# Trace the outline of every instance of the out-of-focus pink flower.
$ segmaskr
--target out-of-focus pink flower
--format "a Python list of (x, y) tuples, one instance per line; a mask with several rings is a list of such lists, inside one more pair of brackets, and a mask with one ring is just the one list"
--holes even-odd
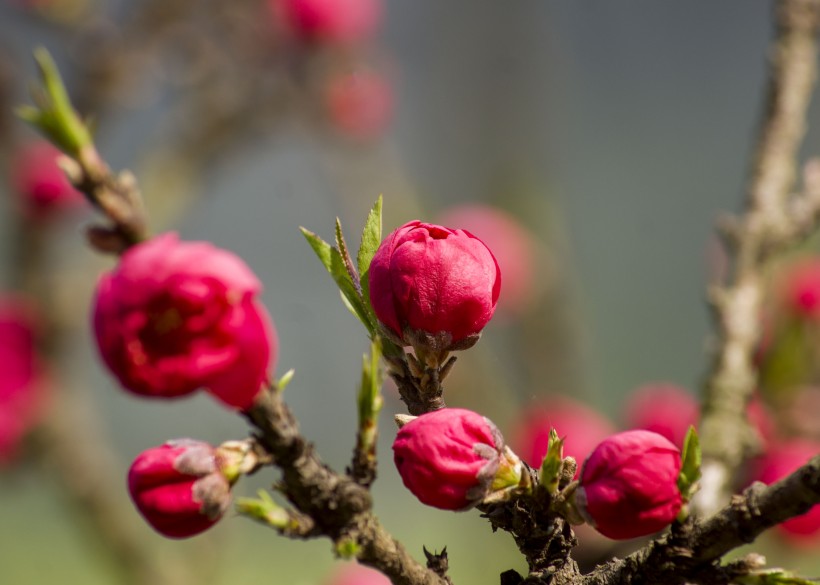
[(375, 570), (356, 563), (346, 563), (335, 570), (326, 582), (326, 585), (390, 585), (391, 581), (383, 574)]
[(383, 9), (381, 0), (268, 0), (274, 17), (284, 25), (289, 33), (305, 42), (351, 45), (365, 42), (371, 38), (381, 22)]
[(0, 464), (9, 463), (17, 454), (20, 442), (27, 431), (39, 420), (45, 405), (45, 386), (44, 378), (35, 347), (35, 321), (32, 307), (22, 300), (8, 297), (0, 299)]
[(156, 531), (170, 538), (186, 538), (202, 532), (212, 526), (221, 518), (231, 501), (230, 483), (220, 471), (214, 447), (206, 443), (189, 439), (179, 439), (142, 452), (131, 465), (128, 475), (128, 487), (131, 497), (139, 512)]
[(472, 411), (454, 408), (445, 408), (419, 417), (404, 425), (399, 431), (393, 445), (394, 461), (405, 485), (423, 504), (447, 510), (462, 510), (475, 505), (492, 492), (518, 485), (521, 478), (521, 462), (504, 444), (503, 437), (491, 421)]
[(519, 419), (514, 423), (511, 444), (514, 450), (532, 467), (539, 468), (548, 450), (549, 434), (550, 428), (554, 427), (559, 436), (564, 439), (563, 453), (565, 457), (570, 456), (576, 460), (580, 469), (581, 464), (597, 445), (616, 430), (612, 422), (596, 411), (581, 403), (565, 397), (551, 397), (535, 404), (526, 406)]
[(628, 399), (625, 409), (625, 420), (628, 428), (649, 430), (662, 435), (681, 449), (687, 433), (690, 426), (697, 425), (700, 415), (699, 403), (691, 394), (684, 389), (674, 384), (666, 382), (657, 382), (644, 385), (635, 390)]
[(339, 133), (351, 139), (365, 141), (375, 139), (384, 132), (392, 117), (394, 96), (391, 85), (381, 74), (369, 69), (362, 69), (352, 72), (337, 73), (328, 79), (324, 91), (325, 105), (330, 122)]
[(470, 204), (451, 208), (443, 213), (440, 219), (442, 225), (457, 225), (478, 237), (492, 250), (504, 276), (504, 296), (499, 300), (498, 309), (500, 313), (515, 316), (526, 312), (534, 300), (537, 286), (536, 279), (535, 242), (533, 237), (519, 221), (504, 211), (488, 205)]
[(787, 311), (798, 317), (813, 319), (820, 317), (820, 258), (808, 258), (796, 263), (787, 269), (783, 275), (782, 296), (782, 301)]
[(44, 141), (36, 141), (23, 146), (16, 154), (12, 162), (11, 174), (15, 191), (19, 194), (24, 211), (34, 217), (42, 219), (85, 204), (85, 199), (71, 184), (57, 162), (60, 152), (50, 144)]
[(613, 539), (630, 539), (655, 533), (671, 523), (677, 516), (683, 503), (677, 484), (681, 468), (680, 450), (664, 437), (654, 432), (642, 430), (633, 430), (619, 433), (607, 438), (596, 448), (585, 462), (580, 475), (580, 485), (576, 492), (576, 503), (584, 518), (602, 534)]
[[(758, 463), (756, 471), (756, 479), (767, 484), (772, 484), (795, 471), (815, 456), (820, 454), (820, 442), (798, 439), (795, 439), (772, 446), (767, 454), (762, 457)], [(779, 532), (796, 543), (815, 542), (820, 533), (820, 505), (815, 505), (805, 514), (792, 518), (778, 526)]]
[(370, 298), (377, 318), (408, 345), (414, 330), (432, 335), (448, 334), (453, 345), (470, 337), (477, 337), (493, 315), (499, 296), (502, 276), (494, 256), (483, 242), (468, 232), (420, 222), (416, 220), (402, 226), (390, 234), (381, 244), (372, 261), (369, 272)]
[(101, 277), (97, 288), (94, 312), (94, 328), (100, 353), (106, 364), (127, 390), (140, 395), (165, 398), (182, 396), (203, 388), (227, 405), (242, 409), (249, 407), (266, 379), (269, 365), (276, 360), (278, 344), (276, 332), (265, 309), (258, 299), (262, 285), (243, 261), (235, 255), (205, 242), (180, 242), (175, 234), (165, 234), (134, 246), (125, 252), (116, 268)]

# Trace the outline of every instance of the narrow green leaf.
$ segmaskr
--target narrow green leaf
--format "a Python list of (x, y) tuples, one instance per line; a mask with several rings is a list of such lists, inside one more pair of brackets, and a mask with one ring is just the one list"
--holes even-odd
[(90, 133), (72, 106), (63, 82), (55, 63), (46, 49), (41, 47), (34, 50), (34, 56), (41, 78), (43, 86), (34, 90), (35, 101), (39, 107), (39, 111), (36, 115), (29, 109), (23, 109), (22, 113), (25, 120), (30, 122), (61, 150), (73, 157), (78, 156), (82, 148), (93, 144)]
[(358, 293), (361, 294), (361, 288), (359, 282), (359, 276), (354, 265), (346, 242), (344, 238), (340, 221), (337, 216), (335, 227), (335, 235), (337, 248), (346, 271)]
[(555, 429), (551, 427), (549, 436), (548, 449), (540, 467), (540, 484), (545, 487), (548, 492), (553, 495), (557, 493), (561, 473), (563, 466), (563, 447), (564, 441), (560, 439)]
[(295, 374), (295, 369), (290, 369), (282, 375), (276, 383), (276, 388), (279, 392), (283, 392), (292, 380)]
[(371, 261), (381, 242), (382, 236), (382, 217), (383, 197), (380, 195), (367, 217), (362, 234), (360, 247), (358, 251), (357, 258), (358, 269), (363, 282), (365, 281), (364, 275), (368, 272)]
[(369, 288), (369, 272), (372, 259), (381, 243), (382, 235), (382, 211), (383, 199), (380, 195), (370, 212), (365, 223), (357, 256), (357, 262), (359, 270), (362, 295), (365, 305), (371, 317), (371, 321), (375, 323), (377, 321), (371, 304)]
[(300, 230), (316, 254), (320, 261), (329, 273), (333, 275), (331, 250), (332, 250), (331, 246), (316, 234), (300, 226)]
[(677, 483), (682, 496), (685, 501), (689, 501), (696, 490), (696, 486), (701, 476), (701, 463), (702, 459), (698, 436), (694, 426), (690, 426), (685, 439), (681, 457), (681, 471)]
[(331, 248), (330, 252), (331, 256), (331, 275), (339, 288), (346, 305), (365, 327), (368, 331), (369, 336), (372, 338), (375, 334), (375, 326), (371, 318), (359, 292), (351, 280), (340, 254), (335, 248)]

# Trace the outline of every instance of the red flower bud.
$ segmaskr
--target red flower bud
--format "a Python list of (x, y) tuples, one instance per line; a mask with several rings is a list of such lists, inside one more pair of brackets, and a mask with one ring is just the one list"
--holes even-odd
[(203, 532), (218, 521), (231, 503), (230, 482), (220, 472), (214, 447), (206, 443), (182, 438), (142, 452), (132, 464), (128, 474), (128, 486), (131, 497), (139, 512), (156, 531), (170, 538), (185, 538)]
[(381, 0), (269, 0), (271, 10), (275, 18), (284, 24), (288, 32), (302, 41), (339, 44), (352, 44), (364, 42), (370, 38), (380, 24), (383, 9)]
[(86, 199), (71, 184), (57, 162), (61, 152), (47, 142), (40, 141), (28, 144), (18, 152), (12, 166), (12, 179), (15, 189), (22, 199), (23, 209), (33, 217), (43, 219), (57, 212), (83, 205)]
[(451, 348), (456, 349), (458, 343), (473, 338), (473, 343), (493, 315), (500, 292), (501, 277), (498, 265), (489, 249), (478, 238), (463, 230), (412, 221), (392, 232), (381, 244), (372, 261), (369, 272), (370, 297), (377, 318), (405, 344), (410, 344), (416, 332), (449, 337)]
[(498, 311), (509, 316), (520, 316), (531, 308), (536, 296), (538, 285), (536, 278), (539, 269), (544, 264), (536, 259), (537, 246), (533, 237), (528, 231), (516, 218), (502, 210), (488, 205), (471, 204), (454, 207), (446, 211), (440, 218), (442, 225), (458, 225), (480, 238), (492, 251), (504, 276), (504, 296), (499, 300)]
[(575, 459), (579, 466), (599, 443), (615, 431), (614, 425), (601, 414), (585, 405), (565, 397), (551, 397), (539, 403), (526, 406), (520, 419), (514, 424), (514, 434), (510, 442), (516, 452), (533, 468), (539, 468), (548, 450), (550, 428), (555, 428), (559, 436), (564, 439), (563, 452), (564, 457), (570, 456)]
[(700, 415), (699, 403), (691, 394), (684, 389), (671, 383), (660, 382), (647, 384), (636, 389), (630, 397), (626, 405), (626, 423), (629, 428), (647, 430), (660, 434), (681, 449), (687, 433), (690, 426), (697, 425)]
[[(756, 473), (756, 479), (767, 484), (774, 483), (795, 471), (815, 456), (820, 454), (820, 442), (806, 440), (795, 439), (774, 446), (758, 462)], [(794, 542), (816, 542), (816, 538), (820, 535), (820, 505), (815, 505), (806, 513), (788, 520), (778, 526), (779, 531)]]
[(94, 312), (94, 328), (101, 357), (126, 389), (140, 395), (167, 398), (181, 396), (203, 388), (228, 405), (238, 408), (249, 408), (266, 378), (269, 364), (276, 359), (277, 336), (266, 310), (257, 299), (262, 285), (243, 261), (233, 254), (204, 242), (180, 242), (175, 234), (166, 234), (132, 247), (123, 254), (119, 266), (99, 279)]
[(414, 418), (400, 429), (393, 445), (395, 463), (405, 485), (422, 503), (446, 510), (462, 510), (477, 504), (491, 493), (518, 485), (521, 478), (521, 463), (517, 456), (504, 445), (503, 437), (493, 423), (479, 414), (465, 409), (446, 408)]
[(671, 523), (679, 513), (683, 502), (677, 484), (681, 468), (680, 450), (664, 437), (654, 432), (642, 430), (633, 430), (619, 433), (607, 438), (595, 449), (584, 463), (580, 477), (580, 485), (576, 492), (576, 503), (583, 517), (602, 534), (613, 539), (628, 539), (655, 533)]
[(378, 571), (356, 563), (346, 563), (334, 571), (329, 580), (327, 580), (327, 585), (390, 585), (391, 583), (387, 577)]
[(35, 346), (34, 316), (30, 307), (23, 301), (12, 298), (2, 298), (0, 302), (0, 464), (9, 462), (16, 456), (21, 440), (29, 429), (39, 420), (44, 408), (46, 386)]

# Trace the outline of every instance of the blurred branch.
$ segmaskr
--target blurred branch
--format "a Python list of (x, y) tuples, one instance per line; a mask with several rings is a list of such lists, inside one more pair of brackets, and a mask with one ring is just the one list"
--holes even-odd
[(753, 435), (743, 413), (757, 383), (757, 374), (752, 357), (760, 338), (760, 319), (763, 295), (761, 267), (769, 255), (794, 243), (795, 239), (810, 230), (806, 223), (798, 224), (797, 217), (810, 218), (810, 228), (814, 227), (820, 204), (817, 197), (796, 197), (790, 202), (796, 172), (798, 151), (806, 128), (806, 115), (816, 76), (817, 60), (817, 35), (820, 18), (820, 0), (777, 0), (776, 5), (777, 33), (772, 48), (767, 100), (749, 180), (746, 210), (730, 222), (724, 234), (734, 254), (734, 272), (729, 283), (712, 291), (711, 300), (720, 343), (705, 383), (704, 409), (700, 429), (704, 448), (703, 487), (694, 502), (703, 514), (714, 513), (729, 496), (734, 473), (753, 448)]

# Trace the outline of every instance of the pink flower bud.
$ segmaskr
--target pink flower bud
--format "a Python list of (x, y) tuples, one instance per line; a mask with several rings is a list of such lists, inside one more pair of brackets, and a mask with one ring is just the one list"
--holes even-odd
[(517, 219), (500, 209), (487, 205), (471, 204), (454, 207), (446, 211), (440, 218), (442, 225), (458, 225), (480, 238), (492, 251), (504, 276), (504, 296), (499, 301), (498, 306), (499, 312), (512, 316), (519, 316), (531, 307), (537, 292), (536, 274), (541, 263), (536, 261), (536, 244), (533, 237)]
[(12, 168), (12, 181), (16, 191), (20, 195), (24, 211), (33, 217), (43, 219), (56, 213), (80, 206), (85, 203), (84, 197), (71, 184), (57, 162), (60, 152), (48, 142), (38, 141), (24, 146), (16, 155)]
[[(756, 479), (767, 484), (772, 484), (795, 471), (815, 456), (820, 454), (820, 442), (798, 439), (794, 439), (774, 446), (762, 457), (758, 463), (756, 471)], [(816, 538), (820, 535), (820, 505), (815, 505), (806, 513), (788, 520), (778, 526), (780, 533), (796, 543), (803, 543), (816, 542)]]
[(820, 258), (808, 258), (791, 266), (782, 277), (783, 281), (782, 292), (782, 301), (786, 309), (794, 315), (802, 318), (813, 319), (820, 317)]
[(520, 417), (513, 425), (514, 432), (511, 443), (515, 451), (533, 468), (539, 468), (548, 450), (550, 428), (555, 428), (559, 436), (564, 439), (563, 453), (564, 457), (571, 456), (577, 461), (579, 466), (599, 443), (615, 431), (614, 425), (605, 417), (596, 411), (581, 403), (565, 397), (551, 397), (543, 401), (526, 406)]
[(222, 516), (231, 502), (230, 483), (220, 471), (214, 447), (206, 443), (189, 439), (179, 439), (142, 452), (133, 462), (128, 473), (128, 486), (131, 497), (139, 512), (156, 531), (170, 538), (186, 538), (202, 532), (214, 525)]
[(395, 463), (405, 485), (423, 504), (447, 510), (462, 510), (474, 506), (491, 493), (518, 485), (521, 478), (521, 463), (517, 456), (504, 445), (503, 437), (493, 423), (479, 414), (465, 409), (447, 408), (417, 417), (404, 425), (399, 431), (393, 445)]
[(271, 9), (275, 18), (283, 23), (289, 33), (302, 41), (337, 44), (354, 44), (366, 41), (373, 35), (381, 21), (383, 8), (381, 0), (269, 0)]
[(45, 396), (46, 385), (35, 347), (34, 315), (30, 306), (22, 300), (7, 297), (0, 300), (0, 464), (8, 463), (16, 456), (22, 439), (28, 430), (39, 421), (46, 403)]
[(671, 523), (679, 513), (683, 502), (677, 484), (681, 468), (680, 450), (667, 439), (654, 432), (642, 430), (631, 430), (613, 435), (605, 440), (595, 449), (584, 463), (580, 477), (580, 485), (576, 492), (576, 503), (584, 518), (603, 535), (613, 539), (628, 539), (655, 533)]
[(697, 425), (700, 415), (699, 403), (690, 393), (675, 384), (663, 382), (657, 382), (644, 385), (635, 390), (626, 403), (625, 414), (626, 425), (630, 428), (647, 430), (660, 434), (681, 449), (687, 433), (690, 426)]
[(387, 577), (378, 571), (355, 563), (346, 563), (334, 571), (329, 580), (326, 581), (327, 585), (390, 585), (391, 583)]
[(329, 121), (339, 133), (353, 140), (365, 141), (375, 139), (383, 133), (390, 121), (393, 107), (393, 94), (391, 86), (386, 79), (373, 70), (363, 69), (351, 73), (347, 72), (335, 75), (328, 80), (325, 88), (324, 97)]
[(370, 297), (376, 315), (381, 322), (408, 345), (415, 330), (432, 335), (445, 334), (453, 344), (478, 336), (493, 315), (500, 292), (501, 276), (497, 262), (485, 244), (467, 231), (412, 221), (391, 233), (381, 244), (372, 261), (369, 272)]
[(202, 387), (227, 405), (242, 409), (249, 407), (266, 379), (269, 364), (276, 359), (278, 342), (275, 330), (265, 309), (257, 298), (262, 285), (243, 261), (233, 254), (204, 242), (180, 242), (175, 234), (166, 234), (134, 246), (123, 254), (117, 268), (101, 277), (97, 288), (94, 313), (94, 328), (100, 353), (106, 364), (127, 390), (139, 395), (167, 398), (186, 395)]

